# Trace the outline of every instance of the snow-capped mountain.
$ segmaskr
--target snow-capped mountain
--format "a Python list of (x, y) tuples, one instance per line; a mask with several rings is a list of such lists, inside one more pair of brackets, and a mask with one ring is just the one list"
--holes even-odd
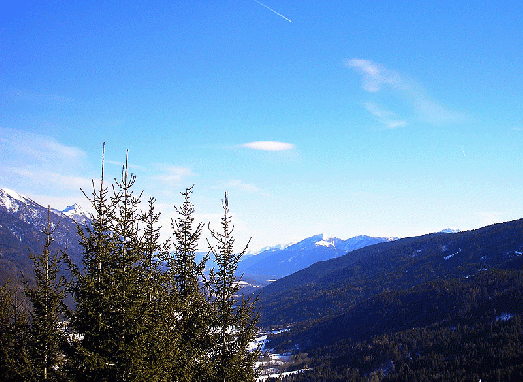
[[(0, 283), (7, 278), (17, 278), (22, 271), (27, 277), (31, 272), (30, 254), (36, 254), (42, 251), (45, 237), (43, 230), (48, 224), (48, 208), (41, 205), (30, 198), (3, 187), (0, 191)], [(88, 218), (80, 208), (74, 207), (61, 211), (50, 209), (49, 215), (53, 241), (51, 251), (65, 250), (76, 264), (81, 263), (82, 250), (78, 242), (76, 219), (80, 224), (88, 223)]]
[(70, 218), (79, 224), (84, 224), (87, 222), (91, 220), (91, 214), (86, 210), (82, 207), (75, 203), (75, 204), (67, 207), (63, 210), (58, 212)]
[(333, 237), (328, 237), (322, 234), (320, 234), (305, 239), (297, 243), (289, 245), (272, 247), (261, 251), (257, 254), (244, 258), (240, 263), (238, 268), (239, 272), (243, 273), (260, 281), (266, 281), (270, 279), (277, 279), (286, 276), (311, 265), (316, 262), (327, 260), (344, 255), (349, 252), (369, 245), (376, 244), (381, 242), (394, 240), (394, 238), (388, 238), (363, 236), (358, 236), (345, 240)]
[(20, 207), (26, 205), (31, 206), (38, 206), (38, 204), (29, 198), (21, 195), (14, 191), (3, 187), (0, 191), (0, 207), (5, 209), (11, 213), (15, 213), (19, 211)]
[(445, 233), (450, 234), (462, 232), (458, 229), (452, 228), (447, 228), (445, 229), (444, 229), (438, 232), (441, 233)]
[[(41, 205), (30, 198), (22, 195), (12, 190), (3, 187), (0, 191), (0, 209), (19, 218), (19, 219), (40, 229), (46, 226), (47, 220), (47, 208)], [(50, 207), (51, 217), (51, 224), (54, 225), (55, 216), (62, 219), (75, 221), (83, 225), (90, 220), (90, 214), (78, 204), (74, 204), (61, 211)]]

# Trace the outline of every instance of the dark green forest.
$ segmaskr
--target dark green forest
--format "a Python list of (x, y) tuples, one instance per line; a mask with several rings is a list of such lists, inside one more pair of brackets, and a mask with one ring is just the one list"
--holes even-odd
[(354, 335), (327, 345), (312, 346), (308, 350), (308, 365), (314, 370), (284, 379), (285, 381), (473, 381), (519, 381), (523, 376), (523, 329), (521, 319), (523, 311), (523, 271), (492, 271), (482, 275), (472, 282), (463, 282), (456, 280), (425, 285), (412, 292), (382, 294), (352, 313), (359, 318), (348, 328), (337, 327), (341, 330), (353, 331)]
[[(23, 290), (9, 280), (0, 287), (0, 381), (255, 381), (254, 363), (259, 351), (249, 351), (248, 346), (257, 333), (256, 297), (238, 298), (239, 278), (235, 275), (238, 264), (247, 247), (238, 253), (234, 251), (233, 227), (229, 210), (227, 193), (222, 203), (223, 213), (219, 229), (194, 222), (195, 208), (191, 201), (192, 187), (182, 192), (183, 204), (175, 208), (178, 217), (172, 221), (172, 237), (163, 243), (160, 239), (159, 214), (155, 210), (155, 198), (149, 199), (142, 211), (142, 193), (134, 193), (135, 176), (128, 173), (127, 162), (119, 178), (108, 184), (104, 180), (103, 164), (101, 183), (86, 194), (94, 211), (91, 225), (78, 225), (78, 239), (83, 251), (83, 260), (80, 266), (75, 265), (64, 250), (53, 250), (53, 235), (56, 227), (49, 222), (42, 233), (44, 245), (40, 253), (31, 253), (35, 282), (26, 282)], [(202, 261), (197, 262), (194, 257), (203, 230), (210, 229), (209, 253)], [(217, 267), (206, 273), (204, 269), (211, 255)], [(64, 303), (67, 295), (73, 300), (72, 306)]]
[(285, 377), (287, 381), (480, 381), (521, 381), (523, 337), (521, 331), (521, 319), (523, 311), (523, 219), (474, 230), (452, 234), (438, 233), (373, 245), (349, 253), (339, 258), (317, 263), (265, 287), (260, 298), (262, 324), (291, 329), (271, 337), (268, 346), (280, 353), (290, 352), (294, 355), (289, 371), (302, 370), (299, 374)]
[(312, 369), (283, 379), (285, 381), (499, 381), (519, 381), (523, 379), (523, 330), (521, 318), (523, 313), (523, 271), (512, 269), (493, 269), (465, 278), (433, 281), (418, 285), (407, 291), (388, 291), (381, 293), (358, 304), (346, 314), (341, 315), (320, 324), (306, 323), (302, 327), (310, 326), (314, 329), (303, 329), (291, 337), (281, 336), (273, 340), (271, 344), (282, 350), (300, 344), (295, 352), (300, 355), (294, 369)]

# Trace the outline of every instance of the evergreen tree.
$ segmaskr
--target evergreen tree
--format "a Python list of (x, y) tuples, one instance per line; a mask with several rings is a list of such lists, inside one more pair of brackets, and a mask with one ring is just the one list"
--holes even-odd
[(211, 323), (212, 312), (207, 290), (209, 286), (203, 272), (209, 256), (205, 256), (198, 264), (195, 258), (199, 240), (203, 227), (203, 223), (195, 224), (193, 215), (195, 210), (190, 198), (192, 191), (192, 186), (180, 194), (185, 198), (181, 207), (175, 207), (178, 216), (172, 223), (174, 242), (174, 252), (169, 261), (169, 272), (171, 283), (171, 300), (176, 309), (176, 327), (179, 334), (179, 357), (174, 367), (173, 380), (180, 381), (209, 380), (211, 368), (209, 368), (208, 356), (211, 344)]
[(37, 256), (31, 256), (33, 261), (36, 284), (34, 288), (27, 288), (26, 293), (32, 305), (30, 328), (32, 342), (31, 346), (32, 372), (31, 380), (37, 381), (44, 380), (58, 381), (64, 379), (64, 352), (66, 344), (65, 334), (60, 327), (60, 322), (67, 310), (64, 303), (66, 281), (64, 277), (58, 277), (59, 265), (64, 257), (56, 252), (53, 256), (50, 251), (50, 247), (53, 240), (52, 235), (55, 229), (51, 229), (50, 212), (50, 207), (48, 207), (47, 226), (43, 231), (45, 238), (43, 252)]
[(8, 280), (4, 285), (0, 286), (0, 381), (12, 382), (31, 380), (32, 368), (31, 355), (29, 349), (31, 341), (29, 323), (29, 313), (25, 305), (25, 302), (19, 291)]
[(169, 257), (169, 241), (160, 242), (160, 227), (158, 223), (160, 214), (155, 212), (155, 199), (151, 197), (148, 202), (148, 211), (143, 213), (140, 220), (145, 226), (142, 238), (144, 249), (143, 271), (141, 283), (146, 301), (142, 308), (142, 318), (144, 329), (143, 361), (139, 379), (146, 381), (170, 381), (173, 368), (173, 361), (179, 358), (178, 333), (176, 326), (176, 296), (170, 296), (168, 278), (167, 274), (162, 268), (162, 264), (166, 264)]
[(121, 181), (115, 181), (111, 202), (115, 209), (112, 228), (114, 250), (111, 254), (111, 276), (112, 296), (111, 305), (108, 313), (111, 318), (111, 327), (115, 349), (113, 356), (117, 380), (127, 381), (132, 380), (142, 380), (144, 365), (144, 346), (147, 342), (148, 332), (144, 320), (144, 315), (147, 311), (149, 306), (147, 284), (144, 284), (147, 260), (139, 226), (140, 214), (139, 207), (141, 195), (135, 196), (132, 190), (135, 180), (134, 175), (128, 176), (127, 161), (122, 171)]
[[(94, 189), (90, 200), (95, 211), (92, 227), (87, 228), (86, 232), (80, 231), (81, 243), (84, 248), (84, 272), (76, 272), (76, 282), (73, 290), (77, 305), (73, 323), (76, 330), (83, 338), (77, 343), (76, 362), (75, 368), (80, 380), (113, 381), (130, 381), (149, 380), (153, 356), (148, 351), (153, 342), (151, 335), (151, 309), (159, 289), (154, 287), (150, 273), (155, 265), (152, 261), (152, 253), (155, 249), (157, 235), (154, 227), (143, 233), (140, 228), (140, 222), (144, 217), (139, 210), (140, 196), (134, 196), (132, 188), (135, 183), (135, 176), (128, 174), (127, 159), (120, 181), (115, 180), (111, 197), (103, 180), (103, 171), (99, 190)], [(151, 225), (155, 224), (157, 217), (150, 211)], [(144, 242), (144, 236), (153, 241), (147, 246)]]
[(249, 343), (254, 340), (257, 332), (256, 324), (259, 316), (255, 312), (255, 306), (257, 299), (242, 297), (238, 302), (239, 283), (242, 277), (236, 277), (236, 271), (240, 260), (247, 250), (248, 243), (240, 253), (234, 254), (234, 245), (233, 228), (229, 209), (227, 192), (222, 203), (224, 214), (221, 220), (221, 232), (215, 231), (209, 227), (212, 237), (216, 242), (215, 246), (209, 243), (209, 248), (216, 260), (217, 270), (210, 273), (210, 279), (213, 287), (212, 293), (215, 321), (216, 338), (212, 364), (215, 369), (215, 381), (254, 381), (256, 376), (254, 364), (259, 355), (259, 349), (249, 351)]
[(113, 349), (108, 347), (111, 335), (108, 311), (112, 297), (110, 293), (111, 282), (110, 278), (111, 268), (110, 260), (113, 249), (111, 222), (114, 208), (110, 203), (107, 187), (104, 182), (104, 162), (102, 158), (102, 168), (100, 186), (97, 190), (93, 179), (93, 189), (91, 198), (84, 193), (94, 209), (94, 213), (91, 224), (84, 229), (79, 227), (80, 243), (84, 248), (83, 263), (83, 272), (71, 265), (75, 280), (72, 289), (76, 304), (76, 310), (72, 320), (72, 326), (79, 335), (79, 339), (76, 343), (72, 369), (76, 374), (78, 380), (108, 380), (110, 376), (110, 370), (114, 365), (110, 359)]
[(192, 187), (183, 192), (184, 202), (180, 207), (175, 207), (178, 217), (172, 222), (174, 250), (170, 255), (169, 242), (162, 243), (160, 239), (159, 214), (155, 212), (154, 198), (149, 199), (147, 212), (141, 212), (139, 207), (141, 195), (135, 196), (132, 189), (135, 183), (135, 175), (128, 175), (127, 164), (123, 167), (121, 179), (113, 184), (111, 194), (104, 183), (102, 162), (102, 177), (99, 188), (94, 187), (89, 199), (95, 211), (92, 224), (86, 228), (79, 227), (80, 242), (84, 249), (83, 270), (73, 267), (74, 279), (73, 292), (76, 302), (76, 310), (71, 325), (79, 336), (74, 346), (75, 350), (70, 365), (78, 381), (245, 381), (254, 380), (253, 365), (258, 353), (247, 351), (248, 345), (255, 335), (257, 318), (253, 317), (254, 301), (249, 299), (235, 300), (239, 281), (233, 276), (241, 255), (233, 255), (229, 212), (225, 205), (224, 234), (211, 232), (219, 242), (214, 252), (220, 267), (206, 278), (204, 271), (208, 256), (198, 263), (195, 256), (203, 225), (194, 223), (194, 207), (190, 199)]

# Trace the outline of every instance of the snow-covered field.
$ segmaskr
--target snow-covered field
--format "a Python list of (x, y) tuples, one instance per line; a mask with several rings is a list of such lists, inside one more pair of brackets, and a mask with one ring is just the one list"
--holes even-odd
[(259, 360), (255, 363), (255, 368), (260, 372), (260, 376), (257, 378), (257, 382), (265, 381), (270, 378), (276, 378), (299, 373), (311, 369), (304, 369), (292, 371), (285, 371), (286, 367), (292, 362), (293, 358), (292, 354), (284, 354), (272, 353), (272, 349), (266, 349), (266, 345), (268, 341), (268, 334), (277, 334), (290, 329), (283, 329), (269, 332), (262, 332), (251, 344), (250, 349), (253, 350), (259, 346), (262, 353)]

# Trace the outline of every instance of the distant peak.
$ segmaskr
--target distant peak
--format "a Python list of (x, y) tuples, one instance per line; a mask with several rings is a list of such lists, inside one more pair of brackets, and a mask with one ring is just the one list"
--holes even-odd
[(3, 187), (0, 191), (0, 205), (2, 205), (9, 211), (13, 212), (17, 212), (21, 203), (27, 203), (29, 200), (25, 197), (12, 190)]
[(25, 197), (10, 189), (6, 188), (1, 188), (0, 190), (0, 194), (3, 196), (8, 196), (13, 199), (21, 201), (25, 201), (26, 199)]
[(69, 212), (74, 211), (74, 212), (84, 210), (79, 205), (75, 203), (75, 204), (68, 206), (63, 210), (60, 212), (65, 213)]
[(457, 233), (462, 232), (459, 229), (447, 228), (445, 229), (444, 229), (438, 232), (441, 233)]
[(88, 219), (90, 218), (90, 214), (82, 207), (76, 203), (74, 205), (68, 206), (63, 210), (60, 212), (62, 213), (75, 221), (79, 223), (83, 223)]

